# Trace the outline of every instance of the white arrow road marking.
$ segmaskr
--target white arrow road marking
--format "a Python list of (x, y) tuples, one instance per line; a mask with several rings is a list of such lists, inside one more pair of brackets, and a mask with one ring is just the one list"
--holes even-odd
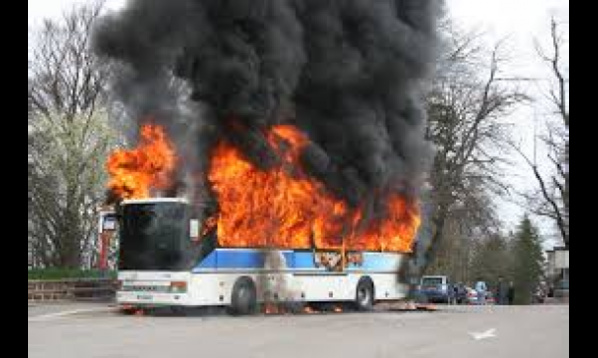
[(496, 329), (492, 328), (484, 332), (469, 332), (470, 335), (476, 340), (481, 340), (485, 339), (492, 338), (496, 337)]

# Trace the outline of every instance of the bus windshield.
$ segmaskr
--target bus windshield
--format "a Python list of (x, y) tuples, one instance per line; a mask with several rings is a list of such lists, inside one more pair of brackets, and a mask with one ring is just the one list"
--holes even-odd
[(182, 203), (160, 202), (162, 203), (150, 203), (123, 205), (121, 213), (120, 236), (119, 270), (176, 270), (188, 268), (189, 262), (189, 255), (193, 252), (189, 238), (189, 211), (188, 206)]

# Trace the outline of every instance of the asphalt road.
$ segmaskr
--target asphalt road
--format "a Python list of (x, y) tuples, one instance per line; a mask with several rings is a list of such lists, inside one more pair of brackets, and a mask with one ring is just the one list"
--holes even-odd
[(106, 305), (92, 304), (30, 306), (28, 321), (28, 358), (140, 357), (144, 358), (163, 357), (275, 357), (283, 358), (306, 357), (344, 358), (353, 357), (440, 357), (445, 358), (458, 357), (509, 358), (524, 357), (561, 358), (569, 356), (569, 305), (519, 306), (473, 306), (441, 307), (437, 312), (404, 312), (388, 311), (368, 313), (351, 313), (272, 316), (232, 317), (222, 314), (207, 314), (199, 313), (187, 316), (158, 315), (154, 316), (122, 316)]

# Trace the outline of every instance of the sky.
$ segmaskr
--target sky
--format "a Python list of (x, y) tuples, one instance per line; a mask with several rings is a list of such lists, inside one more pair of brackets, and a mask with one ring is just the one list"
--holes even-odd
[[(568, 24), (569, 18), (569, 6), (567, 0), (446, 0), (447, 7), (453, 19), (462, 27), (468, 29), (475, 28), (484, 32), (484, 39), (490, 46), (500, 39), (507, 38), (509, 53), (516, 54), (506, 70), (513, 76), (541, 78), (547, 75), (546, 69), (539, 61), (534, 51), (534, 38), (544, 41), (549, 40), (550, 19), (552, 15), (560, 22)], [(45, 18), (56, 18), (75, 4), (90, 0), (28, 0), (28, 22), (30, 27), (35, 27)], [(516, 125), (516, 134), (528, 153), (532, 154), (534, 130), (538, 130), (537, 119), (541, 114), (529, 107), (523, 107), (506, 119)], [(509, 183), (520, 190), (531, 189), (535, 183), (529, 169), (514, 153), (515, 164), (506, 171)], [(505, 231), (513, 229), (523, 214), (523, 209), (507, 200), (498, 200), (498, 207), (501, 218), (505, 224)], [(124, 6), (126, 0), (106, 0), (107, 8), (116, 10)], [(552, 230), (551, 223), (536, 221), (545, 235)], [(545, 243), (546, 247), (552, 246), (553, 242), (549, 240)]]
[[(45, 18), (53, 18), (60, 17), (62, 13), (74, 5), (81, 3), (89, 2), (91, 0), (28, 0), (28, 22), (30, 26), (33, 26), (40, 23)], [(106, 0), (106, 6), (110, 9), (119, 9), (127, 2), (124, 0)]]

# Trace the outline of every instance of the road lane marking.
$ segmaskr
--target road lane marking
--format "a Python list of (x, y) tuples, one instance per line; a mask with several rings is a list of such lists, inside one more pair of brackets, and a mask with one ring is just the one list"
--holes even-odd
[(470, 335), (476, 340), (481, 340), (490, 338), (494, 338), (496, 337), (496, 333), (495, 335), (496, 329), (494, 328), (492, 328), (484, 332), (469, 332)]
[(57, 312), (39, 315), (34, 316), (28, 318), (28, 322), (35, 322), (48, 320), (54, 318), (58, 318), (81, 313), (102, 312), (102, 311), (106, 312), (110, 312), (116, 309), (112, 307), (100, 307), (102, 308), (97, 308), (77, 309)]

